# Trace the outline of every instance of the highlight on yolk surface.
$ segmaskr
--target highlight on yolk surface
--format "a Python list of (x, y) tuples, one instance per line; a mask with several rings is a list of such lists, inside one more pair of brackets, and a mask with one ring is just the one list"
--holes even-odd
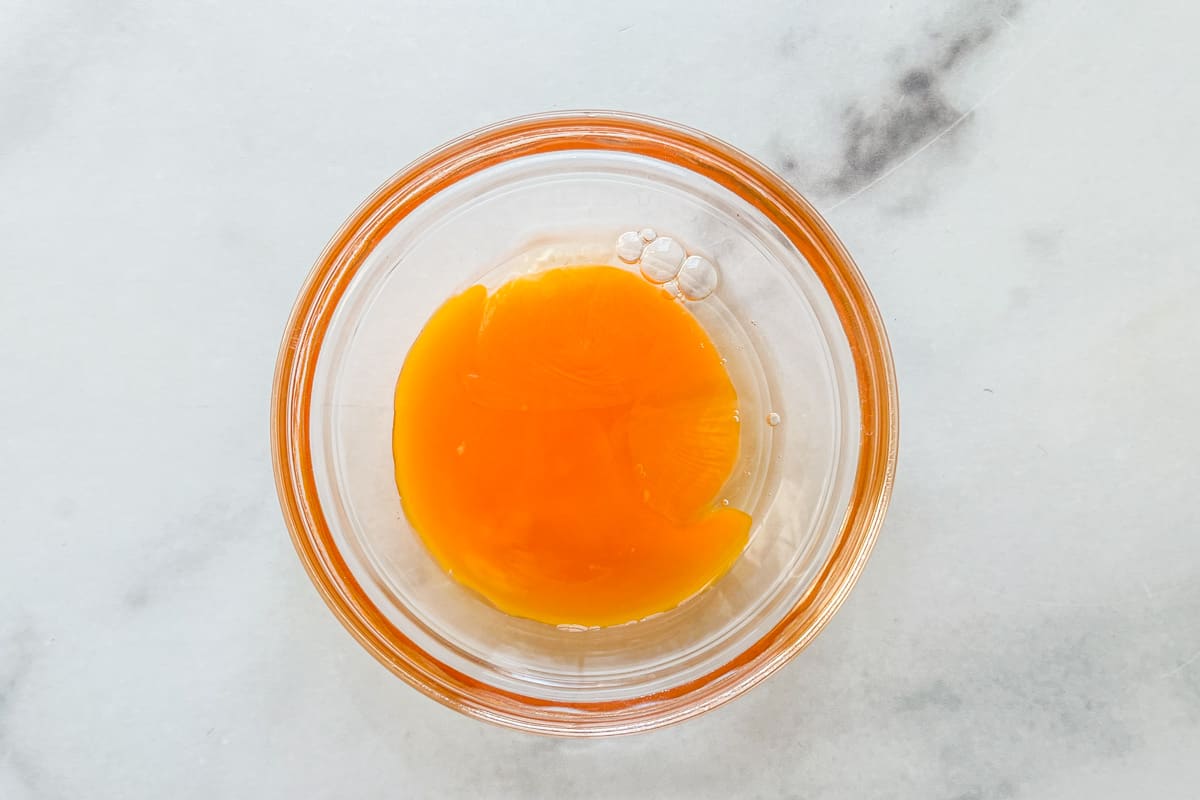
[(396, 384), (393, 444), (397, 485), (406, 515), (442, 568), (507, 613), (548, 623), (599, 626), (624, 623), (675, 607), (723, 574), (745, 548), (751, 521), (747, 513), (720, 505), (718, 496), (738, 457), (737, 395), (719, 354), (698, 321), (667, 292), (620, 268), (592, 266), (559, 268), (510, 280), (491, 293), (477, 285), (448, 300), (428, 321), (408, 353)]

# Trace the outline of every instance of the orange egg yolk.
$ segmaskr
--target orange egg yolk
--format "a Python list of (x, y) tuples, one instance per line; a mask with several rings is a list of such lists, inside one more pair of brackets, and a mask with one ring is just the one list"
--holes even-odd
[(562, 267), (510, 280), (491, 293), (477, 285), (448, 300), (430, 318), (407, 354), (396, 387), (393, 445), (396, 480), (405, 513), (431, 553), (448, 573), (507, 613), (553, 624), (604, 626), (633, 621), (677, 606), (723, 574), (745, 547), (751, 520), (745, 512), (721, 505), (718, 497), (739, 456), (737, 395), (719, 353), (695, 317), (666, 291), (614, 266)]

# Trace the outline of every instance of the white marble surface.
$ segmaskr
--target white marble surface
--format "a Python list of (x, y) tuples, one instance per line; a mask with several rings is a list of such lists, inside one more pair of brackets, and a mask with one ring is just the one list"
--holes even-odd
[[(1200, 515), (1197, 511), (1200, 268), (1197, 5), (1188, 2), (920, 1), (857, 3), (535, 3), (519, 14), (493, 3), (0, 0), (0, 662), (0, 798), (744, 797), (945, 799), (1195, 797), (1200, 793)], [(902, 451), (894, 502), (875, 556), (847, 606), (811, 649), (760, 689), (704, 719), (657, 734), (599, 743), (535, 739), (469, 721), (417, 695), (376, 664), (326, 612), (295, 559), (276, 505), (267, 447), (267, 396), (279, 333), (304, 273), (336, 226), (384, 177), (443, 139), (502, 117), (568, 107), (614, 107), (664, 116), (711, 131), (775, 165), (818, 202), (856, 255), (888, 322), (901, 383)]]

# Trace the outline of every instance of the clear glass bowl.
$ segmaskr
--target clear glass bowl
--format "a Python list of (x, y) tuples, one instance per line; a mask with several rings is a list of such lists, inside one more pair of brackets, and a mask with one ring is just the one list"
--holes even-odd
[[(274, 384), (272, 438), (278, 494), (299, 555), (326, 602), (352, 634), (382, 663), (420, 691), (468, 715), (527, 731), (584, 737), (642, 731), (671, 724), (721, 705), (765, 678), (811, 641), (839, 607), (864, 565), (886, 510), (896, 462), (897, 406), (893, 369), (883, 326), (862, 278), (828, 225), (789, 184), (746, 155), (705, 135), (665, 122), (623, 114), (567, 113), (522, 118), (472, 133), (429, 154), (391, 179), (351, 216), (319, 259), (301, 292), (283, 341)], [(607, 263), (633, 269), (616, 256), (619, 235), (649, 227), (717, 263), (721, 280), (713, 296), (689, 305), (727, 359), (738, 392), (743, 431), (742, 460), (722, 495), (754, 516), (750, 543), (728, 574), (678, 608), (628, 625), (590, 629), (556, 627), (506, 615), (452, 580), (436, 565), (406, 521), (395, 486), (391, 447), (394, 384), (407, 350), (428, 317), (447, 297), (476, 282), (495, 285), (518, 272), (571, 263)]]

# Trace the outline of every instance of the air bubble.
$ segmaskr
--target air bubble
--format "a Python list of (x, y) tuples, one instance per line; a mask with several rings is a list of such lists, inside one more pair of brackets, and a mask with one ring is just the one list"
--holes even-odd
[(724, 507), (729, 507), (730, 503), (729, 499), (726, 498), (721, 500), (721, 505)]
[(646, 279), (656, 284), (664, 284), (673, 279), (679, 272), (686, 255), (684, 248), (671, 237), (661, 237), (646, 245), (642, 252), (641, 259), (641, 272)]
[(692, 255), (685, 259), (680, 269), (677, 280), (683, 296), (689, 300), (696, 301), (706, 298), (716, 289), (719, 278), (717, 267), (709, 260), (701, 256)]
[(644, 244), (638, 233), (633, 231), (628, 231), (621, 234), (617, 241), (616, 248), (616, 253), (621, 260), (627, 263), (636, 263), (640, 257)]
[(647, 227), (642, 229), (637, 233), (642, 242), (647, 244), (653, 241), (657, 238), (657, 233), (651, 228)]
[(735, 411), (733, 415), (733, 420), (735, 423), (740, 422), (740, 413), (741, 412)]
[(770, 412), (767, 416), (766, 420), (769, 426), (773, 427), (778, 426), (781, 422), (781, 417), (778, 413), (774, 412)]

